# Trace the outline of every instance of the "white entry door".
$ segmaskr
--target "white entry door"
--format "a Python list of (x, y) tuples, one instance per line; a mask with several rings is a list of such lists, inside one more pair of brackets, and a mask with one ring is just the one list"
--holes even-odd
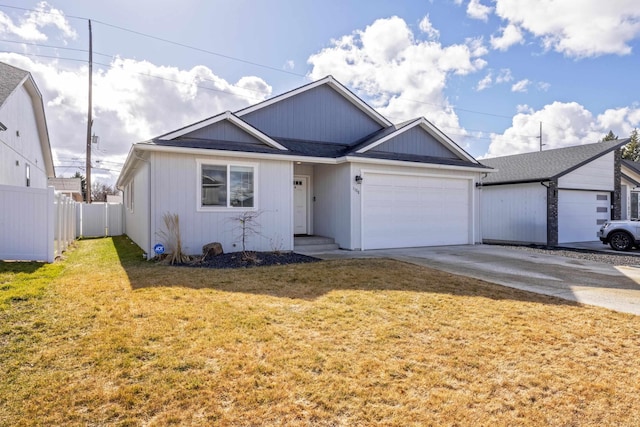
[(308, 234), (308, 226), (307, 222), (308, 214), (308, 177), (302, 176), (294, 176), (294, 234)]

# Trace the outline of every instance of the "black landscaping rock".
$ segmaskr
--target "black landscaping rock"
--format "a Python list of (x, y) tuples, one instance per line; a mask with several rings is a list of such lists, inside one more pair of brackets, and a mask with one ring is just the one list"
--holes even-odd
[(279, 253), (273, 252), (235, 252), (222, 254), (214, 257), (201, 260), (200, 259), (188, 264), (179, 264), (182, 266), (208, 268), (244, 268), (291, 264), (315, 262), (320, 261), (320, 259), (292, 252), (283, 252)]

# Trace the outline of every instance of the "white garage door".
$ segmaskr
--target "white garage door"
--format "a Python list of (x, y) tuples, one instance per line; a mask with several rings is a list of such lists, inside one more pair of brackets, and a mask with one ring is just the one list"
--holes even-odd
[(604, 192), (584, 191), (566, 190), (559, 190), (558, 219), (558, 239), (559, 243), (591, 241), (597, 240), (596, 233), (602, 223), (610, 218), (610, 192)]
[(362, 249), (429, 246), (473, 243), (470, 237), (471, 226), (470, 205), (470, 181), (465, 179), (368, 173), (364, 177), (362, 187)]

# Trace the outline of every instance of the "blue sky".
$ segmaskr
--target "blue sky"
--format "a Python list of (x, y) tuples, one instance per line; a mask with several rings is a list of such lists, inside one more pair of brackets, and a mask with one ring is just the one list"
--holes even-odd
[(235, 110), (331, 74), (392, 121), (399, 122), (419, 116), (425, 117), (477, 158), (537, 150), (539, 127), (542, 121), (544, 149), (595, 142), (610, 130), (624, 138), (640, 124), (640, 81), (638, 77), (640, 41), (640, 13), (635, 0), (541, 0), (534, 3), (519, 0), (349, 1), (326, 0), (321, 2), (295, 0), (233, 1), (182, 0), (177, 2), (107, 0), (101, 2), (70, 0), (0, 0), (0, 60), (31, 71), (43, 93), (58, 175), (69, 176), (83, 164), (86, 129), (86, 96), (88, 31), (86, 17), (93, 20), (94, 62), (94, 132), (101, 137), (94, 156), (97, 176), (112, 182), (131, 144), (158, 135), (225, 110)]

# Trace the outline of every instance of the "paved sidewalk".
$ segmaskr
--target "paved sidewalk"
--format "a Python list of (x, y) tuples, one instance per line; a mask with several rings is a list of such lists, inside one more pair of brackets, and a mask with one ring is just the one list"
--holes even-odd
[(607, 308), (618, 311), (640, 315), (640, 268), (628, 266), (619, 266), (534, 252), (507, 247), (490, 245), (453, 246), (357, 251), (336, 250), (309, 254), (324, 259), (361, 258), (390, 258), (483, 280), (506, 286), (542, 294), (554, 296), (573, 301)]

